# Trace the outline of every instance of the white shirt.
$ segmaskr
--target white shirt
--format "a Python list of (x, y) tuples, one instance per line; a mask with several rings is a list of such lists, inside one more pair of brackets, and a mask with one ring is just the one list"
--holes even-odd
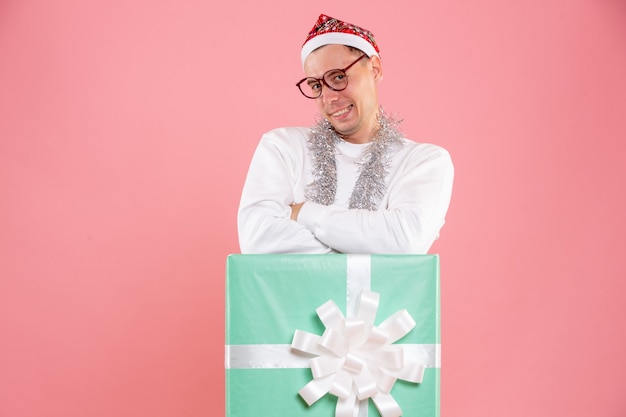
[(360, 155), (368, 144), (354, 144), (342, 141), (337, 145), (336, 165), (337, 169), (337, 190), (334, 203), (328, 206), (306, 201), (299, 213), (297, 222), (290, 219), (291, 204), (305, 201), (305, 187), (313, 181), (312, 163), (307, 144), (310, 128), (288, 127), (273, 130), (263, 135), (253, 156), (242, 192), (238, 214), (239, 245), (242, 253), (349, 253), (372, 254), (425, 254), (437, 238), (444, 223), (451, 196), (454, 170), (449, 153), (441, 147), (432, 144), (418, 143), (405, 139), (391, 157), (388, 171), (386, 192), (376, 211), (347, 208), (353, 188), (359, 175)]

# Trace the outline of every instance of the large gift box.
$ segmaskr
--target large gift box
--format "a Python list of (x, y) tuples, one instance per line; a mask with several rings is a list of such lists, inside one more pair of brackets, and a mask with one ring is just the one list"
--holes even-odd
[(439, 261), (438, 255), (290, 255), (230, 255), (227, 260), (226, 305), (226, 413), (228, 417), (378, 417), (432, 417), (439, 416), (440, 350)]

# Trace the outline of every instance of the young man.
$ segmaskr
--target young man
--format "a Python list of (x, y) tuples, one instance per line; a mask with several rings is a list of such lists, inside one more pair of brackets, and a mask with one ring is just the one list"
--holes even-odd
[(378, 101), (377, 84), (382, 80), (383, 70), (378, 47), (370, 31), (325, 15), (321, 15), (302, 46), (301, 57), (305, 77), (296, 84), (302, 95), (314, 101), (321, 115), (317, 124), (311, 128), (278, 128), (263, 135), (253, 157), (242, 193), (238, 215), (239, 240), (242, 253), (315, 253), (420, 254), (428, 251), (444, 223), (451, 196), (454, 169), (448, 152), (439, 146), (409, 141), (398, 131), (396, 123), (385, 115)]

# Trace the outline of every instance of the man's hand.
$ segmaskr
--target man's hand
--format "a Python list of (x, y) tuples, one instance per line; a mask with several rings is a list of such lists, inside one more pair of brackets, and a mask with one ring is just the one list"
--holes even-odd
[(305, 202), (300, 202), (302, 203), (294, 203), (290, 204), (291, 210), (292, 208), (290, 219), (291, 217), (291, 220), (297, 221), (298, 215), (300, 210), (304, 203)]

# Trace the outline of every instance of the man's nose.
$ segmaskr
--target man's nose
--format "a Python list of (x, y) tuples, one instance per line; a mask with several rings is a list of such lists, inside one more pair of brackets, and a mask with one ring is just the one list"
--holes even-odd
[(337, 100), (339, 93), (338, 91), (333, 90), (330, 88), (326, 86), (324, 86), (322, 93), (322, 98), (325, 104), (326, 103), (330, 103)]

